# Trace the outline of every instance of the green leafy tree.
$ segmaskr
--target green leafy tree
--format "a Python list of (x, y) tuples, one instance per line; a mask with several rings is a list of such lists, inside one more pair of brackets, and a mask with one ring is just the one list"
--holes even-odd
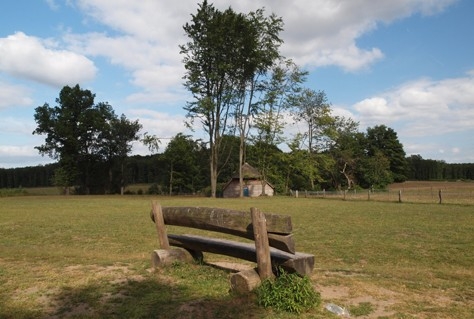
[(373, 188), (385, 188), (389, 184), (393, 182), (393, 175), (390, 170), (390, 161), (381, 151), (377, 151), (373, 156), (367, 157), (363, 160), (363, 165), (361, 170), (363, 178), (363, 182), (362, 186)]
[(274, 150), (277, 146), (285, 141), (284, 134), (284, 128), (286, 124), (285, 115), (289, 111), (292, 106), (291, 102), (296, 98), (294, 97), (301, 89), (300, 85), (304, 81), (306, 73), (300, 70), (291, 60), (287, 60), (280, 63), (273, 68), (270, 80), (262, 82), (264, 97), (258, 104), (258, 110), (254, 115), (254, 125), (255, 133), (252, 137), (252, 141), (256, 147), (258, 168), (262, 177), (262, 194), (264, 194), (265, 180), (268, 174)]
[(303, 140), (309, 152), (312, 153), (319, 151), (326, 150), (334, 132), (333, 130), (335, 119), (331, 113), (331, 106), (324, 91), (316, 91), (309, 89), (305, 89), (301, 93), (295, 100), (296, 109), (293, 113), (294, 119), (298, 122), (304, 123), (305, 130), (303, 134)]
[(230, 8), (224, 11), (219, 11), (205, 0), (199, 6), (196, 14), (192, 16), (192, 22), (184, 24), (184, 30), (189, 39), (187, 43), (180, 46), (181, 52), (184, 56), (183, 60), (186, 71), (185, 78), (185, 87), (193, 94), (193, 101), (187, 103), (185, 107), (189, 120), (188, 125), (192, 126), (194, 120), (198, 119), (209, 138), (211, 196), (215, 198), (222, 141), (224, 135), (233, 131), (230, 118), (235, 116), (234, 129), (238, 127), (243, 140), (248, 129), (249, 115), (253, 106), (253, 98), (257, 76), (264, 74), (273, 63), (274, 59), (279, 56), (277, 48), (282, 41), (277, 37), (282, 25), (281, 20), (273, 15), (267, 19), (263, 15), (263, 10), (258, 10), (247, 15), (235, 12)]
[(189, 136), (178, 133), (168, 144), (163, 154), (168, 166), (169, 178), (169, 192), (170, 196), (174, 192), (179, 193), (183, 192), (186, 193), (195, 192), (203, 186), (201, 183), (202, 179), (200, 172), (199, 159), (200, 145)]
[(315, 182), (322, 183), (326, 172), (332, 170), (334, 165), (334, 160), (327, 153), (331, 146), (335, 144), (339, 127), (341, 123), (338, 118), (332, 115), (331, 106), (324, 91), (315, 91), (310, 89), (306, 89), (293, 99), (295, 106), (292, 113), (294, 118), (297, 123), (303, 123), (304, 127), (304, 131), (300, 136), (300, 149), (306, 150), (307, 154), (305, 156), (306, 167), (304, 173), (307, 177), (309, 181), (311, 190), (315, 190)]
[(334, 167), (329, 172), (333, 188), (338, 189), (344, 187), (347, 189), (353, 188), (358, 182), (357, 177), (361, 162), (365, 158), (366, 154), (365, 152), (366, 144), (365, 135), (358, 131), (358, 123), (349, 118), (339, 117), (334, 117), (334, 124), (332, 136), (330, 144), (329, 153), (334, 161)]
[(246, 145), (251, 125), (252, 116), (259, 113), (259, 106), (262, 102), (259, 97), (264, 96), (262, 93), (267, 88), (264, 84), (269, 72), (274, 66), (277, 61), (282, 59), (278, 49), (283, 41), (279, 37), (283, 24), (282, 19), (277, 17), (273, 14), (265, 18), (263, 8), (250, 13), (246, 16), (246, 23), (247, 27), (244, 36), (240, 35), (242, 44), (236, 46), (242, 48), (240, 58), (241, 72), (238, 80), (236, 105), (234, 107), (235, 112), (234, 117), (240, 141), (239, 152), (239, 173), (240, 197), (243, 197), (243, 176), (242, 168), (245, 161)]
[(290, 152), (286, 153), (284, 159), (286, 166), (285, 173), (286, 171), (286, 183), (285, 188), (287, 192), (290, 189), (303, 190), (310, 189), (314, 189), (314, 183), (311, 181), (318, 180), (322, 180), (321, 172), (318, 168), (316, 158), (318, 154), (311, 154), (305, 149), (301, 149), (302, 134), (297, 134), (289, 144)]
[(34, 118), (38, 126), (32, 134), (46, 135), (44, 144), (36, 147), (41, 155), (49, 155), (52, 159), (57, 159), (61, 170), (58, 173), (62, 186), (66, 187), (68, 193), (71, 186), (78, 185), (81, 192), (89, 193), (92, 186), (97, 191), (104, 191), (106, 186), (103, 181), (107, 179), (102, 172), (109, 172), (108, 160), (110, 164), (114, 158), (122, 160), (130, 150), (130, 142), (136, 139), (136, 134), (140, 128), (139, 122), (130, 122), (123, 116), (118, 120), (110, 104), (101, 102), (96, 104), (94, 100), (95, 96), (91, 91), (81, 89), (79, 85), (72, 87), (66, 86), (61, 90), (59, 96), (56, 100), (57, 106), (51, 107), (47, 103), (36, 108)]
[[(124, 114), (123, 114), (118, 118), (114, 116), (105, 123), (105, 129), (100, 134), (99, 138), (98, 153), (103, 156), (103, 158), (109, 166), (109, 190), (112, 190), (115, 183), (120, 189), (120, 194), (123, 196), (125, 184), (125, 162), (132, 149), (132, 142), (140, 140), (139, 132), (142, 127), (137, 120), (134, 121), (128, 120)], [(118, 172), (118, 181), (114, 183), (114, 178), (113, 171), (114, 167)]]
[(392, 129), (384, 125), (380, 125), (372, 128), (368, 128), (366, 136), (367, 142), (367, 154), (370, 158), (374, 156), (380, 151), (385, 157), (389, 159), (390, 163), (389, 169), (393, 175), (393, 180), (396, 182), (402, 182), (406, 180), (407, 170), (407, 166), (406, 155), (402, 145), (398, 139), (397, 133)]
[(199, 7), (197, 13), (193, 15), (191, 23), (186, 23), (183, 28), (190, 41), (180, 47), (186, 72), (185, 77), (185, 87), (192, 93), (194, 101), (188, 102), (184, 108), (187, 112), (187, 116), (191, 121), (187, 123), (190, 127), (196, 118), (200, 121), (203, 128), (208, 135), (210, 151), (210, 170), (211, 196), (215, 198), (218, 174), (219, 152), (223, 135), (228, 131), (229, 110), (232, 104), (233, 92), (236, 82), (232, 75), (235, 70), (234, 59), (234, 45), (232, 37), (235, 33), (232, 27), (233, 21), (241, 18), (230, 9), (223, 13), (204, 1)]

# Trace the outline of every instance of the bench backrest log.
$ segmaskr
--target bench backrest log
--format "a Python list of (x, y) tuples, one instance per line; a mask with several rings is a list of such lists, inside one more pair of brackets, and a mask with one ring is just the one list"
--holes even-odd
[[(271, 277), (272, 265), (281, 265), (304, 275), (312, 271), (314, 263), (314, 256), (295, 252), (295, 243), (293, 238), (291, 216), (285, 215), (263, 213), (254, 207), (248, 212), (218, 208), (200, 207), (162, 207), (153, 201), (151, 216), (156, 226), (160, 243), (162, 249), (169, 249), (170, 245), (181, 247), (196, 251), (205, 251), (234, 257), (257, 262), (258, 271), (261, 278)], [(193, 235), (181, 235), (167, 234), (165, 225), (181, 226), (228, 234), (256, 241), (254, 244), (250, 244), (221, 239), (211, 238)]]

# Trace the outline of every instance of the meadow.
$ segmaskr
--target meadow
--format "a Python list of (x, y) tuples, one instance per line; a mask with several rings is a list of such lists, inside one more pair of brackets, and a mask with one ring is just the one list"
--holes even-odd
[[(330, 302), (349, 308), (353, 317), (366, 318), (474, 318), (474, 206), (459, 204), (430, 204), (284, 197), (245, 199), (220, 199), (181, 197), (121, 196), (49, 196), (0, 197), (0, 318), (338, 318), (324, 309), (326, 303)], [(157, 270), (151, 268), (151, 252), (158, 247), (157, 234), (149, 216), (152, 200), (157, 200), (164, 206), (205, 206), (246, 210), (257, 206), (261, 211), (292, 215), (298, 251), (314, 254), (316, 263), (310, 280), (323, 299), (323, 305), (299, 316), (258, 307), (253, 294), (236, 295), (229, 292), (229, 272), (207, 264), (177, 264)], [(223, 256), (205, 255), (208, 262), (233, 261)]]

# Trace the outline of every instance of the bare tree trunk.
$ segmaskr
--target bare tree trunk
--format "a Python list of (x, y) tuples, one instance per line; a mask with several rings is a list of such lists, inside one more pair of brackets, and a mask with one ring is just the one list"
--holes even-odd
[(215, 149), (215, 148), (214, 144), (211, 149), (211, 159), (210, 163), (211, 187), (211, 196), (212, 198), (216, 198), (217, 180), (217, 153)]
[(121, 176), (120, 189), (121, 195), (124, 195), (124, 164), (122, 159), (121, 166)]
[(239, 157), (239, 180), (240, 190), (239, 197), (244, 197), (244, 196), (243, 187), (244, 189), (243, 180), (243, 174), (242, 167), (244, 163), (245, 147), (245, 135), (244, 131), (241, 130), (240, 134), (240, 138)]
[(341, 172), (345, 177), (347, 181), (348, 185), (347, 188), (348, 190), (352, 188), (353, 182), (353, 181), (347, 173), (346, 174), (347, 163), (344, 163), (344, 167), (342, 171)]
[(172, 195), (173, 183), (173, 163), (171, 163), (170, 175), (169, 188), (169, 193), (170, 197)]

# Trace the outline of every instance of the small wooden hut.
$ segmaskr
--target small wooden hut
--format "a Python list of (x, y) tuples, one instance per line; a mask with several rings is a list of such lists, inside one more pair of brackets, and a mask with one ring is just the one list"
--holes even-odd
[[(266, 181), (262, 181), (261, 175), (258, 170), (247, 163), (242, 165), (243, 181), (243, 193), (245, 197), (255, 197), (262, 196), (262, 189), (264, 186), (264, 196), (274, 196), (274, 188), (271, 184)], [(233, 175), (231, 180), (224, 186), (223, 191), (223, 198), (240, 197), (239, 171)]]

